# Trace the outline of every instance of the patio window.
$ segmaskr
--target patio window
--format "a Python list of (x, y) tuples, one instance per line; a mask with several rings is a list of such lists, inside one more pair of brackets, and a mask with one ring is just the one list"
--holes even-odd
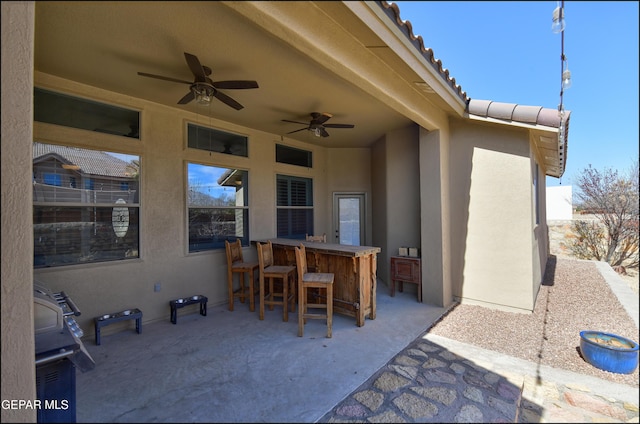
[(313, 164), (312, 157), (312, 152), (305, 150), (279, 144), (276, 144), (276, 162), (312, 168)]
[(281, 175), (277, 175), (277, 237), (296, 239), (304, 239), (306, 234), (313, 234), (313, 201), (312, 180), (308, 178)]
[(224, 240), (234, 241), (239, 238), (244, 246), (249, 246), (249, 238), (248, 172), (240, 169), (211, 166), (193, 163), (187, 163), (187, 198), (189, 242), (189, 252), (194, 252), (224, 248)]
[(33, 142), (33, 183), (34, 263), (35, 268), (49, 267), (139, 258), (139, 182), (140, 162), (138, 156)]
[(188, 147), (191, 148), (237, 156), (248, 157), (248, 138), (244, 136), (204, 127), (189, 123), (187, 126), (188, 138)]
[(34, 88), (34, 121), (75, 128), (132, 138), (139, 139), (140, 112), (120, 107), (39, 88)]

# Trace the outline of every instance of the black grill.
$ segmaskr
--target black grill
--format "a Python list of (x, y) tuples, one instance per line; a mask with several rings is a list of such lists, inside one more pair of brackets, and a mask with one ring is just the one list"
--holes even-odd
[(40, 406), (37, 417), (39, 423), (76, 422), (76, 368), (83, 372), (90, 370), (95, 367), (95, 363), (85, 348), (81, 340), (83, 332), (73, 317), (82, 314), (75, 304), (64, 292), (54, 293), (40, 283), (34, 283), (35, 362), (36, 366), (36, 391)]

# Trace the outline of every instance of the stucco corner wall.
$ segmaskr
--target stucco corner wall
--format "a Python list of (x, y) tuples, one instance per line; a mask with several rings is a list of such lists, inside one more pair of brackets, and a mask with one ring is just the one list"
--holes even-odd
[(2, 257), (1, 282), (1, 305), (2, 401), (1, 422), (36, 422), (36, 409), (5, 408), (4, 400), (34, 400), (36, 396), (35, 387), (34, 347), (33, 330), (33, 235), (32, 216), (24, 212), (32, 209), (32, 190), (24, 190), (31, 185), (31, 173), (32, 119), (33, 55), (35, 2), (1, 2), (2, 58), (2, 102), (1, 175), (2, 183), (1, 206)]
[(452, 259), (456, 272), (454, 293), (462, 302), (480, 304), (500, 309), (531, 311), (533, 306), (533, 265), (532, 256), (533, 236), (533, 209), (531, 152), (528, 135), (524, 130), (457, 121), (452, 125), (451, 168)]
[(372, 228), (372, 245), (381, 247), (381, 251), (378, 255), (377, 270), (378, 279), (386, 284), (390, 284), (390, 257), (398, 254), (398, 248), (403, 246), (420, 247), (420, 190), (419, 129), (418, 125), (410, 125), (388, 133), (374, 143), (371, 153)]
[(423, 302), (443, 307), (449, 307), (454, 301), (454, 291), (452, 285), (451, 256), (450, 245), (451, 217), (450, 213), (449, 162), (450, 133), (448, 127), (444, 127), (439, 130), (431, 131), (420, 128), (420, 175), (422, 259), (422, 280)]

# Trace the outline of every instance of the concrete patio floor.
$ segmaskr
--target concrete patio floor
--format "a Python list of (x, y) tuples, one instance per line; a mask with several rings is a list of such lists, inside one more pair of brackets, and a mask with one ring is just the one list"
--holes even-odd
[[(177, 324), (171, 324), (168, 304), (166, 320), (143, 324), (141, 334), (136, 334), (133, 322), (111, 334), (103, 329), (100, 347), (89, 341), (84, 344), (96, 363), (95, 369), (85, 373), (77, 372), (77, 422), (315, 422), (358, 387), (441, 317), (446, 309), (418, 303), (415, 288), (409, 287), (392, 298), (386, 285), (378, 282), (376, 320), (366, 319), (364, 327), (357, 327), (354, 318), (334, 313), (332, 339), (326, 338), (326, 324), (320, 320), (308, 320), (303, 338), (297, 337), (297, 311), (289, 314), (289, 322), (282, 322), (282, 309), (265, 310), (265, 320), (259, 321), (257, 312), (250, 312), (248, 304), (236, 302), (234, 311), (230, 312), (226, 305), (208, 305), (207, 316), (200, 316), (196, 304), (179, 310)], [(84, 328), (85, 333), (93, 332), (93, 328)]]

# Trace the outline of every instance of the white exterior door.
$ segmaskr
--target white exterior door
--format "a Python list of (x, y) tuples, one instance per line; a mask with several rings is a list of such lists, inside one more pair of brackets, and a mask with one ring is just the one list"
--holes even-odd
[(333, 227), (335, 231), (333, 242), (338, 244), (359, 246), (364, 244), (365, 230), (364, 232), (365, 202), (365, 197), (364, 193), (334, 193), (333, 208)]

